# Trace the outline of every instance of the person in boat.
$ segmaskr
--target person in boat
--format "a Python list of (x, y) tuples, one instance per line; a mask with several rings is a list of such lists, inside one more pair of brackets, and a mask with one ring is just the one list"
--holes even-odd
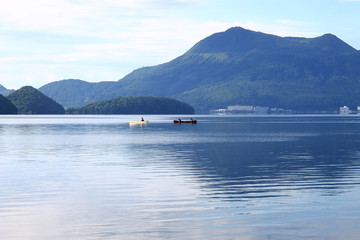
[(179, 117), (178, 120), (180, 123), (182, 121)]
[(195, 121), (193, 119), (193, 118), (190, 118), (191, 122)]
[(144, 120), (142, 116), (141, 120), (143, 123)]

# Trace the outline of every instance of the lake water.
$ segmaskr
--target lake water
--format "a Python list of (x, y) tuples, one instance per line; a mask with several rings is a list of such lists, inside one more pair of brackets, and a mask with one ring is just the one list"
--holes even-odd
[(199, 120), (197, 125), (174, 125), (171, 121), (179, 116), (143, 116), (151, 122), (145, 126), (129, 126), (129, 120), (139, 120), (141, 116), (66, 116), (0, 116), (0, 239), (168, 239), (239, 239), (243, 240), (284, 239), (339, 239), (354, 240), (360, 237), (360, 116), (191, 116)]

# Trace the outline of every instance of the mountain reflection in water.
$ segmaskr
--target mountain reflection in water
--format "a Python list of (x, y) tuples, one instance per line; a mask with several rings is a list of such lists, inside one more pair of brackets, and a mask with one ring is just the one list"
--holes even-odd
[(0, 167), (1, 178), (0, 219), (0, 238), (5, 239), (263, 239), (357, 239), (359, 235), (360, 165), (360, 117), (356, 116), (195, 116), (199, 121), (197, 125), (174, 125), (171, 120), (178, 116), (146, 116), (151, 122), (146, 126), (129, 127), (128, 119), (139, 119), (139, 116), (112, 116), (22, 117), (0, 117), (0, 145), (2, 152)]

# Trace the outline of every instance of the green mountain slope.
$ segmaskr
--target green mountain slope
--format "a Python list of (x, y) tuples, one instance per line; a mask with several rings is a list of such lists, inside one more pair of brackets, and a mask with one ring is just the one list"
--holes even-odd
[(0, 114), (17, 114), (18, 110), (15, 105), (11, 102), (7, 98), (0, 94)]
[(14, 92), (9, 95), (8, 98), (17, 108), (20, 114), (64, 114), (65, 112), (64, 108), (59, 104), (31, 86), (25, 86)]
[[(188, 103), (195, 107), (197, 112), (205, 112), (212, 108), (220, 108), (235, 104), (290, 108), (296, 110), (329, 110), (338, 109), (339, 105), (360, 106), (360, 53), (356, 50), (332, 34), (328, 34), (315, 38), (306, 38), (282, 37), (252, 31), (237, 27), (223, 32), (214, 34), (202, 40), (183, 55), (165, 64), (137, 69), (117, 82), (98, 83), (85, 93), (78, 93), (84, 98), (93, 99), (100, 96), (104, 99), (108, 96), (144, 96), (148, 95), (172, 97)], [(59, 89), (55, 87), (55, 82), (39, 89), (60, 102), (53, 92), (63, 95)], [(65, 87), (69, 84), (61, 81), (56, 83)]]

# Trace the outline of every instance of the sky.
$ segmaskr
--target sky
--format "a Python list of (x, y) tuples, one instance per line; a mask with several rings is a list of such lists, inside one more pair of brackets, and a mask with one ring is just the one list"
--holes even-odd
[(156, 65), (167, 62), (183, 54), (199, 41), (217, 32), (225, 31), (229, 28), (238, 26), (251, 30), (283, 36), (306, 37), (316, 37), (328, 33), (332, 33), (356, 49), (360, 50), (360, 0), (50, 0), (0, 0), (0, 84), (9, 89), (16, 89), (28, 85), (38, 88), (48, 83), (65, 79), (79, 79), (90, 82), (117, 81), (137, 68)]

